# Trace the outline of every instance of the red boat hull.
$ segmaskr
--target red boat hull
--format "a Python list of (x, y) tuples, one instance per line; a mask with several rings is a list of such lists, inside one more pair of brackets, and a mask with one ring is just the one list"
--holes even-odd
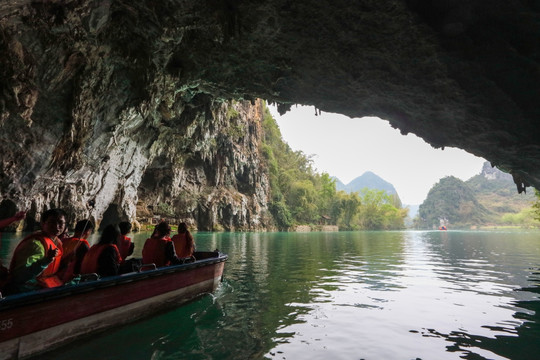
[(12, 299), (10, 304), (5, 305), (4, 300), (0, 300), (0, 359), (25, 358), (59, 346), (84, 335), (110, 327), (134, 321), (166, 308), (177, 306), (201, 294), (214, 291), (220, 283), (223, 273), (226, 254), (213, 260), (212, 258), (185, 265), (180, 265), (139, 273), (133, 273), (73, 286), (66, 286), (59, 290), (51, 289), (15, 296), (21, 299)]

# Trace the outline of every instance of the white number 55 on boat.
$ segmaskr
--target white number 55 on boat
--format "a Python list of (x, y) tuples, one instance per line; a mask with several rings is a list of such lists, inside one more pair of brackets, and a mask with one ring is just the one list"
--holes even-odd
[(0, 325), (0, 331), (4, 331), (10, 329), (13, 325), (13, 319), (11, 318), (9, 319), (7, 319), (1, 320)]

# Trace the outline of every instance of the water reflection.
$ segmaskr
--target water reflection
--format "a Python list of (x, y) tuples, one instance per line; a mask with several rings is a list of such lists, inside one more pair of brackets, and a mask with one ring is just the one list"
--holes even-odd
[[(520, 265), (507, 263), (512, 257), (502, 258), (499, 254), (513, 245), (490, 236), (464, 238), (460, 235), (434, 232), (409, 232), (385, 239), (369, 252), (355, 254), (345, 253), (340, 263), (314, 284), (311, 293), (318, 295), (303, 305), (311, 310), (299, 317), (303, 321), (279, 330), (288, 334), (288, 341), (278, 345), (267, 354), (272, 357), (279, 353), (294, 358), (308, 352), (311, 358), (321, 359), (334, 354), (341, 354), (343, 358), (422, 358), (453, 359), (457, 355), (472, 358), (498, 358), (495, 350), (476, 345), (472, 351), (474, 341), (466, 345), (469, 349), (447, 346), (446, 341), (453, 336), (471, 334), (476, 341), (483, 336), (487, 339), (497, 339), (508, 334), (516, 326), (522, 323), (515, 320), (515, 277), (522, 271), (523, 257), (519, 255)], [(376, 238), (360, 241), (364, 247)], [(390, 250), (380, 257), (386, 245)], [(505, 344), (494, 341), (499, 347)], [(391, 249), (399, 249), (397, 254)]]
[[(430, 328), (427, 332), (431, 335), (442, 338), (453, 344), (447, 346), (447, 351), (463, 353), (463, 359), (528, 359), (532, 360), (537, 359), (540, 353), (540, 300), (539, 271), (533, 271), (530, 276), (531, 286), (521, 288), (516, 291), (519, 297), (525, 297), (530, 299), (511, 302), (513, 314), (513, 320), (502, 321), (492, 326), (483, 326), (490, 331), (490, 336), (483, 336), (463, 331), (452, 331), (448, 333), (442, 333)], [(485, 358), (479, 354), (486, 354)]]

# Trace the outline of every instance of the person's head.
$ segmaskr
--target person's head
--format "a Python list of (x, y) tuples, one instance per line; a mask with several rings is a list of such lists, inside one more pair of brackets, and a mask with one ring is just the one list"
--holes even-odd
[(171, 231), (171, 229), (168, 223), (163, 221), (156, 225), (154, 232), (156, 235), (161, 237), (169, 235)]
[(187, 224), (185, 222), (181, 222), (178, 226), (178, 232), (181, 233), (186, 233), (188, 231)]
[(125, 235), (131, 231), (131, 227), (132, 227), (131, 223), (126, 221), (125, 221), (118, 223), (119, 230), (120, 228), (120, 233), (123, 235)]
[(81, 237), (85, 238), (91, 234), (94, 228), (94, 225), (90, 220), (87, 219), (78, 221), (76, 225), (74, 230), (76, 238), (77, 237)]
[(66, 227), (66, 213), (61, 209), (50, 209), (41, 214), (41, 227), (43, 232), (47, 235), (52, 237), (61, 235), (64, 231)]
[(111, 224), (109, 224), (104, 228), (99, 241), (99, 244), (117, 244), (117, 240), (120, 234), (120, 231), (117, 225)]

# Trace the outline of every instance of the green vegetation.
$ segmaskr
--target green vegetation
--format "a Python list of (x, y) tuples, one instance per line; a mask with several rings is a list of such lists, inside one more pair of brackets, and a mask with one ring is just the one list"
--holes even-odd
[(426, 199), (420, 206), (417, 221), (416, 219), (415, 226), (421, 228), (437, 228), (440, 224), (440, 219), (445, 219), (451, 224), (458, 227), (463, 227), (478, 224), (488, 223), (489, 216), (493, 214), (477, 201), (471, 189), (461, 180), (453, 176), (449, 176), (442, 179), (430, 190)]
[(534, 219), (535, 220), (540, 222), (540, 191), (536, 189), (535, 190), (535, 201), (532, 206), (532, 211), (533, 209), (532, 215)]
[(157, 209), (156, 214), (165, 217), (174, 217), (175, 213), (173, 208), (170, 204), (164, 203), (159, 203), (157, 207)]
[(368, 230), (399, 229), (404, 228), (404, 219), (407, 215), (408, 210), (401, 207), (401, 203), (396, 195), (388, 195), (385, 191), (368, 189), (348, 194), (343, 191), (336, 191), (336, 181), (327, 173), (320, 174), (314, 171), (311, 159), (300, 151), (294, 151), (283, 141), (281, 133), (277, 124), (266, 107), (263, 122), (264, 138), (261, 150), (268, 166), (272, 199), (269, 207), (277, 226), (281, 230), (286, 230), (295, 225), (319, 225), (323, 224), (338, 225), (341, 230)]
[(483, 226), (538, 227), (540, 218), (540, 195), (537, 195), (535, 205), (533, 205), (534, 196), (530, 194), (518, 194), (511, 177), (497, 169), (492, 169), (485, 164), (481, 174), (473, 177), (465, 182), (451, 176), (441, 179), (430, 191), (425, 201), (419, 208), (418, 218), (414, 220), (414, 226), (418, 228), (435, 228), (439, 226), (442, 219), (446, 220), (451, 228), (463, 228)]

